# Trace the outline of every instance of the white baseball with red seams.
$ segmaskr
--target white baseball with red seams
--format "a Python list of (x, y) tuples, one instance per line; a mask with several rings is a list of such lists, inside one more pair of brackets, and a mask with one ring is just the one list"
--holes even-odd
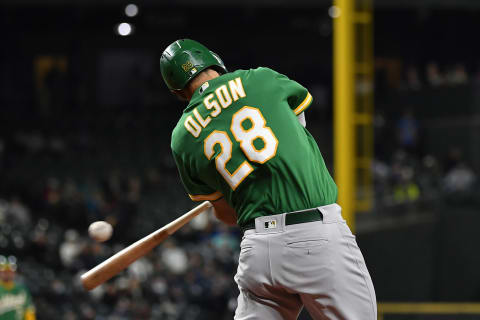
[(103, 242), (109, 240), (113, 232), (113, 227), (108, 222), (104, 221), (96, 221), (89, 225), (88, 232), (91, 238), (98, 242)]

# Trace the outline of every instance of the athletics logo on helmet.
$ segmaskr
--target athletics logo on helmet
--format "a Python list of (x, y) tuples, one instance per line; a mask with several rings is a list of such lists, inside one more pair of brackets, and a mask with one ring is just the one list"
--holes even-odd
[(223, 62), (218, 55), (211, 51), (203, 45), (196, 41), (188, 39), (182, 39), (174, 42), (167, 47), (162, 54), (160, 60), (160, 67), (162, 76), (166, 84), (170, 90), (179, 90), (184, 89), (188, 82), (194, 78), (200, 72), (210, 67), (215, 69), (222, 74), (228, 72)]

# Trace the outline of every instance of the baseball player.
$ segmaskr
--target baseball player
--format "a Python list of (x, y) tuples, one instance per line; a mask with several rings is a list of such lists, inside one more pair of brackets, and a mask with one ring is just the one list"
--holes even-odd
[(181, 39), (167, 47), (160, 59), (161, 73), (170, 91), (181, 99), (189, 102), (172, 134), (171, 146), (181, 179), (192, 200), (199, 201), (208, 200), (212, 202), (217, 218), (229, 225), (238, 225), (243, 233), (238, 269), (235, 277), (240, 293), (234, 319), (296, 319), (304, 305), (314, 319), (376, 320), (376, 299), (373, 285), (362, 255), (352, 234), (341, 215), (341, 208), (336, 202), (337, 188), (327, 169), (315, 140), (301, 123), (305, 124), (303, 113), (312, 103), (312, 96), (303, 86), (268, 68), (261, 68), (228, 72), (220, 57), (195, 40)]
[(0, 256), (0, 320), (35, 320), (35, 311), (30, 294), (26, 288), (15, 281), (16, 269), (17, 269), (16, 258), (12, 256), (8, 257)]

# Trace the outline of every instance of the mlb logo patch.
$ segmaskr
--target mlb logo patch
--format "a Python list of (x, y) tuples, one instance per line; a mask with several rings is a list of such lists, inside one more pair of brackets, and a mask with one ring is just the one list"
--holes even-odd
[(207, 82), (205, 82), (200, 88), (199, 92), (202, 93), (209, 87), (209, 83)]
[(277, 228), (276, 220), (269, 220), (271, 221), (266, 221), (264, 224), (266, 229), (272, 229)]

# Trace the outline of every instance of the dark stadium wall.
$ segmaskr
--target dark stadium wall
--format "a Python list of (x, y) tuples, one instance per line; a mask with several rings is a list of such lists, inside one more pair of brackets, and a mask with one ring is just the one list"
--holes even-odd
[(478, 211), (478, 204), (466, 208), (459, 204), (454, 206), (445, 206), (435, 213), (433, 220), (359, 235), (358, 242), (362, 249), (376, 288), (377, 300), (381, 302), (390, 301), (476, 301), (480, 299), (480, 275), (478, 271), (480, 239), (476, 236), (480, 222), (480, 215)]

